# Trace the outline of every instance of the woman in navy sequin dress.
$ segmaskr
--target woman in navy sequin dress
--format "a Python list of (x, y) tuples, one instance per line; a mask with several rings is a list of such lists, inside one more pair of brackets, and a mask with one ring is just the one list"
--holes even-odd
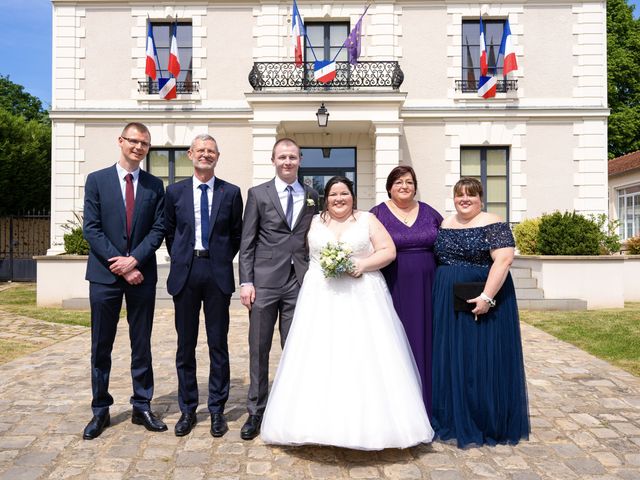
[(425, 203), (416, 201), (417, 181), (413, 168), (409, 166), (398, 166), (391, 171), (387, 179), (386, 186), (389, 200), (374, 207), (370, 210), (385, 227), (393, 239), (397, 253), (396, 260), (381, 270), (388, 286), (393, 300), (394, 307), (405, 329), (420, 375), (425, 406), (430, 415), (432, 394), (431, 387), (432, 328), (432, 288), (435, 275), (436, 265), (433, 247), (442, 217), (435, 209)]
[[(433, 400), (432, 423), (437, 436), (442, 440), (456, 440), (458, 446), (476, 445), (515, 444), (528, 437), (530, 429), (524, 367), (518, 313), (514, 286), (509, 271), (514, 253), (514, 240), (508, 225), (495, 215), (482, 212), (482, 185), (476, 179), (462, 178), (454, 187), (454, 202), (457, 214), (443, 220), (434, 248), (438, 262), (434, 287)], [(461, 282), (486, 282), (482, 294), (467, 301), (475, 305), (471, 313), (454, 311), (453, 303), (453, 284)]]

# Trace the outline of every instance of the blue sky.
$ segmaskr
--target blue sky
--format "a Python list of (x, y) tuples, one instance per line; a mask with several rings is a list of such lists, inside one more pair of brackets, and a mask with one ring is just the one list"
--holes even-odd
[[(24, 86), (26, 91), (40, 98), (48, 108), (51, 97), (51, 6), (50, 0), (0, 0), (0, 74), (9, 76), (12, 81)], [(628, 3), (635, 5), (634, 13), (636, 18), (640, 15), (640, 0), (628, 0)]]

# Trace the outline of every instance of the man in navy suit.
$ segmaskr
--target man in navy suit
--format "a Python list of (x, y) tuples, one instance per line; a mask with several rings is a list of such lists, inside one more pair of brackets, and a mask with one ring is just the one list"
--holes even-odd
[(216, 140), (208, 134), (200, 134), (193, 140), (188, 155), (194, 166), (194, 176), (168, 187), (165, 206), (167, 248), (171, 257), (171, 266), (167, 284), (168, 292), (173, 296), (175, 311), (175, 323), (178, 339), (176, 358), (179, 406), (182, 414), (175, 427), (176, 436), (188, 435), (197, 422), (198, 391), (195, 352), (198, 334), (200, 309), (203, 304), (209, 354), (208, 408), (211, 415), (211, 435), (221, 437), (229, 430), (223, 412), (229, 395), (230, 379), (228, 344), (229, 314), (230, 298), (235, 289), (233, 259), (240, 247), (243, 203), (239, 188), (215, 176), (214, 171), (220, 155)]
[(91, 326), (92, 339), (91, 350), (92, 405), (93, 417), (84, 430), (83, 439), (97, 438), (110, 423), (109, 408), (114, 402), (108, 390), (111, 365), (111, 353), (116, 333), (123, 296), (126, 300), (131, 350), (131, 369), (133, 392), (130, 401), (133, 407), (132, 423), (143, 425), (150, 431), (165, 431), (167, 426), (151, 412), (150, 405), (154, 387), (151, 350), (151, 338), (157, 278), (156, 252), (164, 238), (164, 190), (162, 181), (139, 168), (150, 147), (150, 132), (144, 124), (128, 123), (118, 139), (120, 157), (116, 165), (92, 173), (86, 178), (84, 206), (84, 235), (90, 246), (86, 277), (90, 284)]

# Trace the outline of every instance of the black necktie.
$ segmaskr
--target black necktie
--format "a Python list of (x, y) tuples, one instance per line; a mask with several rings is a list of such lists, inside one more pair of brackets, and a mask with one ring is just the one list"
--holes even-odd
[(286, 214), (286, 219), (289, 226), (291, 229), (293, 226), (293, 188), (291, 185), (287, 185), (286, 189), (288, 193), (287, 201)]
[(201, 239), (204, 250), (208, 250), (209, 246), (208, 236), (209, 230), (209, 214), (208, 197), (207, 193), (208, 189), (208, 184), (201, 184), (198, 188), (202, 190), (200, 206), (201, 220)]

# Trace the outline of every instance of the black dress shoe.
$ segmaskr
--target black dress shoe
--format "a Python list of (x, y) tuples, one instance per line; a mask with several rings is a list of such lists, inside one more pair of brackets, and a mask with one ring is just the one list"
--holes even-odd
[(196, 412), (190, 413), (183, 413), (177, 423), (176, 423), (174, 431), (176, 436), (180, 437), (189, 434), (197, 422)]
[(211, 428), (210, 432), (213, 437), (222, 437), (228, 430), (228, 426), (223, 414), (219, 413), (211, 414)]
[(142, 411), (134, 408), (132, 414), (132, 424), (143, 425), (147, 430), (156, 432), (167, 431), (167, 425), (159, 419), (150, 411)]
[(259, 435), (262, 418), (260, 415), (249, 415), (248, 419), (243, 426), (241, 430), (241, 438), (244, 440), (251, 440)]
[(103, 431), (107, 427), (110, 425), (110, 417), (109, 413), (101, 415), (95, 415), (87, 425), (84, 430), (83, 435), (83, 439), (89, 440), (97, 438)]

